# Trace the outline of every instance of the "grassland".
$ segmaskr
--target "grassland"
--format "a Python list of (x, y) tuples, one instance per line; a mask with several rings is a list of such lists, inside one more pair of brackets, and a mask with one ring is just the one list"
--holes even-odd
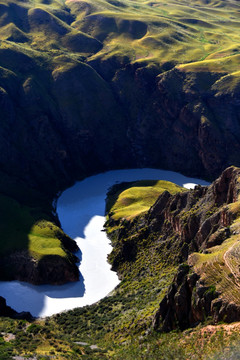
[[(96, 56), (101, 56), (105, 53), (107, 57), (112, 52), (123, 51), (136, 61), (178, 61), (179, 58), (182, 63), (190, 62), (203, 59), (226, 56), (226, 54), (233, 54), (239, 51), (239, 35), (237, 29), (239, 25), (235, 4), (228, 4), (228, 11), (225, 11), (225, 6), (220, 7), (212, 1), (207, 4), (196, 1), (187, 2), (181, 1), (172, 1), (168, 2), (162, 1), (151, 2), (147, 1), (126, 1), (107, 3), (102, 1), (96, 2), (89, 2), (85, 6), (88, 10), (88, 15), (84, 18), (83, 12), (79, 14), (75, 23), (78, 28), (86, 30), (88, 21), (98, 19), (96, 26), (91, 30), (91, 34), (95, 37), (100, 37), (103, 42), (108, 44), (108, 54), (105, 48)], [(69, 1), (66, 3), (71, 7), (73, 2)], [(105, 22), (109, 23), (109, 27), (104, 27)], [(137, 25), (134, 21), (138, 21)]]
[[(111, 216), (114, 220), (125, 219), (130, 220), (139, 215), (149, 210), (150, 207), (154, 204), (157, 199), (164, 191), (168, 191), (172, 194), (176, 194), (177, 192), (184, 191), (182, 187), (170, 182), (161, 180), (157, 181), (149, 180), (144, 180), (128, 184), (123, 184), (121, 190), (118, 186), (112, 189), (108, 195), (107, 204), (107, 212), (111, 214)], [(128, 189), (123, 190), (126, 186)]]
[(209, 248), (205, 253), (194, 253), (189, 256), (188, 262), (201, 277), (201, 278), (207, 286), (215, 286), (217, 291), (220, 293), (222, 298), (227, 300), (230, 304), (232, 302), (240, 306), (239, 291), (240, 286), (239, 281), (239, 242), (240, 238), (238, 232), (240, 220), (239, 218), (237, 218), (231, 228), (232, 232), (236, 233), (220, 245)]
[(2, 243), (0, 251), (1, 255), (9, 253), (13, 251), (19, 251), (28, 248), (30, 253), (34, 258), (39, 259), (45, 255), (51, 255), (55, 254), (61, 256), (66, 257), (67, 255), (61, 247), (61, 243), (59, 239), (63, 234), (62, 230), (49, 220), (49, 221), (42, 219), (47, 217), (44, 213), (41, 218), (39, 209), (32, 208), (22, 205), (15, 200), (5, 196), (0, 197), (1, 210), (0, 231), (3, 238), (9, 240)]
[(104, 0), (79, 2), (70, 0), (64, 1), (31, 1), (25, 2), (8, 0), (0, 4), (2, 10), (0, 36), (3, 45), (10, 46), (14, 43), (22, 44), (26, 51), (33, 49), (45, 52), (52, 56), (68, 52), (68, 56), (76, 56), (73, 54), (81, 54), (92, 60), (97, 58), (105, 60), (114, 56), (119, 58), (127, 57), (133, 62), (147, 62), (164, 63), (169, 62), (185, 64), (191, 62), (210, 60), (219, 68), (219, 60), (226, 57), (234, 57), (239, 54), (239, 6), (237, 2), (217, 2), (211, 1), (207, 3), (200, 1), (147, 1), (143, 0), (133, 1), (126, 0), (118, 1), (108, 1)]

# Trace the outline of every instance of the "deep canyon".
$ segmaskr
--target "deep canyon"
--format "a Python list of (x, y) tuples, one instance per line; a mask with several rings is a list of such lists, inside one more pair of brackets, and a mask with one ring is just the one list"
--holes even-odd
[[(0, 189), (2, 194), (27, 207), (33, 215), (27, 222), (26, 227), (32, 227), (39, 217), (59, 225), (58, 221), (52, 213), (51, 203), (58, 193), (78, 180), (99, 172), (119, 168), (152, 167), (178, 171), (186, 175), (214, 180), (228, 165), (239, 165), (239, 100), (238, 49), (227, 50), (227, 56), (219, 54), (214, 47), (214, 42), (209, 40), (213, 51), (209, 59), (201, 62), (195, 54), (190, 56), (190, 65), (179, 64), (170, 52), (166, 58), (139, 57), (137, 48), (133, 53), (124, 55), (124, 46), (116, 55), (110, 41), (126, 35), (130, 43), (146, 37), (146, 28), (151, 34), (155, 26), (167, 27), (166, 19), (159, 13), (157, 23), (128, 20), (124, 26), (107, 15), (89, 15), (97, 6), (81, 7), (81, 3), (68, 1), (62, 6), (57, 2), (56, 6), (45, 5), (33, 6), (31, 2), (7, 1), (6, 5), (1, 4), (1, 25), (3, 30), (0, 54), (1, 74), (0, 78), (1, 94), (0, 166), (1, 172)], [(55, 279), (46, 255), (37, 266), (32, 263), (28, 253), (23, 251), (28, 245), (26, 228), (18, 252), (7, 260), (1, 256), (1, 273), (12, 278), (26, 279), (25, 270), (33, 275), (28, 280), (35, 283), (49, 282), (58, 283), (65, 277), (66, 281), (76, 280), (77, 276), (73, 266), (74, 260), (69, 253), (74, 247), (68, 238), (64, 243), (68, 261), (56, 257), (54, 261), (58, 267), (67, 270)], [(177, 17), (169, 22), (169, 37), (182, 35), (183, 47), (188, 36), (196, 34), (193, 25), (182, 25), (187, 20)], [(7, 216), (14, 229), (16, 221), (11, 205)], [(209, 26), (217, 27), (209, 6)], [(155, 49), (147, 43), (148, 53)], [(15, 232), (9, 236), (14, 244)], [(49, 268), (50, 276), (44, 271), (45, 266)], [(106, 54), (109, 45), (113, 54)], [(84, 21), (76, 20), (85, 14)], [(5, 211), (3, 197), (1, 211)], [(201, 11), (196, 4), (195, 12)], [(6, 37), (7, 30), (13, 35)], [(91, 27), (86, 19), (91, 19)], [(5, 269), (10, 260), (11, 266)], [(3, 253), (9, 253), (7, 248)], [(25, 263), (24, 268), (19, 264)], [(64, 235), (57, 235), (63, 239)]]
[[(75, 253), (78, 248), (76, 242), (62, 229), (56, 210), (56, 202), (62, 191), (89, 176), (112, 170), (148, 167), (176, 171), (188, 176), (215, 181), (208, 189), (198, 188), (182, 195), (163, 193), (152, 208), (134, 219), (108, 222), (108, 229), (114, 248), (108, 260), (124, 281), (112, 296), (117, 302), (112, 306), (107, 298), (101, 307), (82, 311), (81, 330), (85, 335), (90, 328), (92, 336), (98, 339), (97, 331), (112, 331), (114, 339), (131, 329), (131, 333), (143, 336), (150, 329), (169, 331), (175, 328), (183, 329), (204, 321), (209, 316), (216, 321), (233, 321), (239, 318), (238, 273), (238, 212), (240, 149), (240, 72), (239, 3), (235, 1), (147, 1), (111, 0), (107, 1), (41, 0), (6, 0), (0, 2), (0, 264), (0, 280), (23, 280), (35, 285), (75, 283), (80, 278)], [(97, 324), (90, 313), (95, 309), (105, 325)], [(67, 315), (63, 315), (51, 320), (60, 326)], [(102, 317), (105, 306), (110, 320), (107, 324)], [(71, 328), (65, 323), (65, 330), (73, 337)], [(127, 336), (122, 335), (123, 344)], [(184, 312), (186, 321), (181, 316)]]

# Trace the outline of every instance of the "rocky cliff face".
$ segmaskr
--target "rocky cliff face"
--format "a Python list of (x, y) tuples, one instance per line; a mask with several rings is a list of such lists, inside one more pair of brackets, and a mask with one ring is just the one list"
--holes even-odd
[[(134, 154), (142, 164), (181, 171), (192, 176), (215, 178), (228, 166), (232, 164), (238, 165), (239, 139), (239, 90), (236, 86), (231, 92), (221, 89), (220, 85), (226, 75), (224, 72), (210, 72), (196, 68), (192, 71), (176, 67), (167, 71), (162, 68), (129, 65), (123, 69), (116, 72), (113, 82), (123, 107), (128, 114), (131, 120), (128, 131)], [(122, 88), (127, 89), (122, 92)]]
[[(14, 64), (3, 70), (0, 82), (2, 90), (0, 94), (2, 106), (1, 119), (3, 126), (0, 133), (1, 145), (1, 171), (12, 178), (26, 183), (33, 188), (52, 195), (70, 184), (77, 179), (106, 169), (134, 166), (145, 166), (172, 169), (193, 176), (215, 178), (223, 169), (232, 164), (239, 165), (239, 106), (237, 88), (230, 93), (219, 92), (217, 85), (223, 77), (224, 73), (186, 72), (177, 68), (160, 74), (163, 70), (158, 66), (147, 67), (138, 65), (115, 64), (113, 80), (103, 80), (104, 75), (96, 62), (92, 65), (99, 73), (86, 64), (68, 59), (58, 59), (45, 71), (39, 68), (38, 61), (46, 62), (44, 58), (35, 59), (27, 58), (18, 61), (31, 62), (30, 70), (23, 75), (23, 80), (19, 78)], [(14, 57), (20, 53), (12, 50), (9, 56)]]
[(229, 323), (239, 321), (240, 317), (240, 306), (239, 302), (232, 302), (224, 298), (224, 292), (220, 292), (216, 291), (216, 285), (207, 286), (198, 274), (187, 265), (180, 265), (177, 273), (166, 295), (161, 302), (158, 310), (154, 316), (153, 327), (156, 330), (167, 332), (177, 328), (183, 330), (189, 327), (193, 327), (204, 321), (209, 320), (215, 323), (222, 321)]
[(63, 257), (55, 255), (47, 255), (39, 259), (35, 259), (27, 250), (12, 252), (8, 257), (2, 257), (0, 262), (1, 276), (1, 280), (14, 280), (25, 281), (37, 285), (44, 284), (61, 285), (67, 282), (79, 281), (79, 271), (77, 265), (74, 264), (79, 260), (72, 255), (68, 257)]
[(239, 173), (239, 169), (231, 167), (225, 170), (220, 177), (210, 187), (204, 187), (198, 186), (193, 190), (172, 196), (166, 193), (161, 196), (149, 211), (147, 217), (147, 225), (151, 232), (156, 232), (161, 234), (161, 241), (168, 241), (169, 237), (173, 237), (181, 247), (181, 256), (182, 260), (186, 260), (190, 252), (197, 251), (202, 251), (210, 247), (221, 244), (226, 238), (230, 236), (230, 231), (229, 227), (234, 219), (234, 215), (228, 209), (226, 205), (237, 201), (240, 188), (238, 183)]
[(237, 256), (238, 252), (239, 214), (240, 172), (239, 168), (230, 167), (226, 169), (218, 179), (211, 185), (207, 187), (196, 186), (195, 189), (174, 195), (170, 195), (167, 191), (162, 194), (146, 214), (138, 217), (131, 221), (123, 220), (116, 222), (110, 217), (107, 226), (116, 230), (109, 232), (110, 236), (113, 240), (114, 248), (110, 258), (113, 268), (124, 275), (124, 264), (130, 261), (134, 262), (138, 253), (146, 247), (154, 246), (159, 255), (159, 260), (166, 264), (186, 263), (180, 266), (171, 286), (162, 301), (154, 319), (154, 328), (169, 331), (177, 327), (184, 329), (193, 326), (209, 317), (216, 321), (224, 320), (229, 322), (239, 320), (240, 316), (239, 279)]

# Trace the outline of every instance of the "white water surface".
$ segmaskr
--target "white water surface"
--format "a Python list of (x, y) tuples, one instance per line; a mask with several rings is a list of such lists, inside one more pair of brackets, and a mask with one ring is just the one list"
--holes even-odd
[(22, 282), (15, 281), (9, 282), (0, 282), (0, 295), (6, 298), (8, 305), (18, 311), (29, 311), (33, 316), (40, 317), (44, 317), (67, 310), (92, 304), (109, 294), (118, 284), (119, 280), (115, 272), (110, 271), (110, 266), (107, 261), (107, 256), (111, 251), (112, 248), (109, 240), (103, 231), (103, 225), (105, 221), (105, 200), (108, 189), (114, 184), (125, 181), (148, 180), (167, 180), (188, 188), (193, 188), (196, 184), (205, 185), (209, 184), (202, 180), (187, 177), (175, 172), (153, 169), (131, 169), (129, 170), (118, 170), (102, 173), (98, 175), (89, 177), (63, 192), (57, 203), (57, 212), (63, 229), (68, 235), (76, 240), (78, 245), (81, 250), (76, 254), (81, 260), (79, 266), (81, 274), (79, 282), (71, 283), (60, 286), (45, 285), (37, 286)]

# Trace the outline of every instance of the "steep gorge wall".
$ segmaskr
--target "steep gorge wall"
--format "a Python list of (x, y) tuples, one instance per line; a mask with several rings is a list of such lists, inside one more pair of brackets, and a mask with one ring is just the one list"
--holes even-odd
[(238, 91), (229, 94), (220, 93), (213, 86), (223, 75), (215, 73), (189, 73), (176, 69), (170, 70), (159, 75), (162, 69), (156, 66), (136, 67), (129, 65), (115, 71), (113, 79), (107, 82), (91, 67), (82, 63), (75, 63), (68, 67), (64, 64), (50, 71), (41, 71), (38, 65), (31, 61), (32, 70), (20, 78), (8, 70), (3, 70), (0, 78), (2, 111), (1, 116), (1, 172), (15, 177), (33, 187), (52, 194), (79, 178), (98, 172), (113, 168), (146, 166), (170, 169), (194, 176), (213, 178), (229, 165), (239, 165), (240, 133)]
[[(156, 167), (179, 171), (188, 175), (209, 178), (214, 178), (229, 164), (239, 164), (239, 104), (237, 98), (237, 90), (229, 94), (219, 94), (214, 88), (214, 84), (221, 79), (222, 74), (185, 72), (176, 68), (164, 72), (160, 66), (118, 65), (111, 79), (105, 79), (95, 62), (96, 71), (90, 66), (79, 61), (70, 63), (63, 61), (46, 66), (39, 66), (40, 57), (34, 60), (27, 59), (30, 68), (19, 76), (19, 70), (12, 65), (11, 70), (2, 69), (2, 77), (0, 77), (2, 110), (1, 114), (0, 145), (1, 180), (0, 185), (1, 192), (31, 206), (38, 205), (41, 198), (53, 199), (59, 191), (70, 185), (76, 180), (95, 173), (115, 168), (140, 167)], [(196, 225), (196, 219), (192, 218), (189, 228), (184, 230), (186, 237), (182, 251), (184, 258), (186, 250), (187, 238)], [(214, 224), (209, 223), (206, 227), (212, 228)], [(189, 209), (196, 204), (192, 200)], [(184, 196), (179, 201), (185, 201)], [(197, 245), (192, 243), (192, 249)]]
[(39, 52), (27, 51), (12, 45), (7, 49), (0, 49), (1, 124), (0, 135), (1, 142), (0, 163), (2, 172), (46, 193), (55, 193), (77, 179), (106, 169), (135, 166), (161, 167), (178, 171), (190, 175), (214, 179), (229, 165), (239, 165), (240, 161), (238, 156), (240, 147), (239, 90), (238, 82), (234, 83), (234, 77), (222, 71), (215, 72), (199, 68), (187, 69), (170, 64), (130, 63), (130, 59), (112, 58), (106, 60), (99, 58), (83, 63), (81, 57), (75, 59), (61, 55), (50, 58)]
[(114, 98), (108, 84), (90, 67), (82, 63), (71, 64), (70, 68), (55, 69), (51, 72), (46, 70), (40, 71), (39, 66), (33, 62), (33, 70), (25, 75), (23, 81), (8, 71), (4, 70), (5, 77), (1, 95), (3, 107), (1, 114), (1, 171), (23, 182), (32, 187), (48, 194), (54, 194), (74, 181), (79, 178), (114, 167), (114, 162), (118, 166), (123, 167), (128, 164), (128, 146), (125, 136), (124, 118), (119, 107)]
[(130, 119), (128, 133), (131, 134), (130, 139), (132, 146), (138, 159), (142, 164), (176, 170), (192, 176), (206, 177), (210, 179), (216, 178), (228, 165), (239, 165), (239, 137), (240, 133), (239, 122), (239, 87), (224, 90), (219, 87), (226, 74), (219, 72), (202, 71), (198, 69), (189, 71), (174, 66), (171, 70), (165, 71), (164, 66), (158, 69), (154, 66), (138, 67), (129, 65), (124, 69), (118, 71), (113, 79), (114, 88), (117, 92), (122, 105)]
[(196, 186), (194, 190), (179, 193), (172, 195), (166, 191), (160, 195), (158, 199), (148, 212), (131, 220), (122, 219), (115, 221), (110, 214), (106, 226), (113, 245), (113, 250), (109, 257), (114, 270), (118, 272), (121, 277), (127, 276), (125, 269), (129, 269), (127, 264), (133, 263), (147, 249), (151, 249), (152, 258), (158, 257), (160, 262), (165, 266), (181, 264), (174, 279), (154, 317), (153, 325), (155, 329), (169, 331), (175, 328), (185, 329), (190, 326), (194, 326), (210, 317), (216, 322), (223, 320), (229, 322), (240, 320), (239, 277), (238, 267), (239, 219), (240, 168), (228, 167), (214, 183), (207, 187)]

